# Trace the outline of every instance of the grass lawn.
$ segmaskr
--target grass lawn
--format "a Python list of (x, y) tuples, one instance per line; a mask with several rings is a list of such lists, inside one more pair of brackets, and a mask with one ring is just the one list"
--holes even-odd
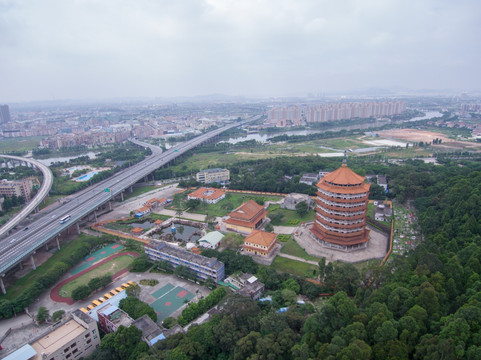
[[(300, 223), (314, 221), (315, 211), (310, 209), (309, 212), (302, 217), (299, 216), (295, 210), (282, 209), (279, 204), (273, 204), (268, 207), (269, 217), (274, 216), (274, 221), (271, 223), (276, 226), (298, 226)], [(280, 219), (275, 218), (275, 214), (283, 213), (283, 217)]]
[(135, 188), (134, 188), (132, 193), (126, 192), (124, 194), (124, 200), (141, 195), (142, 194), (149, 192), (156, 189), (160, 188), (160, 187), (150, 185), (152, 186), (146, 186)]
[(319, 261), (320, 259), (316, 257), (309, 255), (291, 236), (290, 239), (286, 242), (282, 242), (283, 246), (281, 250), (281, 253), (283, 253), (302, 258), (306, 260), (308, 260)]
[(0, 140), (0, 153), (7, 153), (13, 151), (28, 151), (36, 148), (39, 144), (43, 137), (39, 136), (37, 137), (11, 138), (5, 138)]
[(89, 281), (94, 278), (99, 277), (106, 275), (113, 275), (118, 272), (128, 267), (132, 263), (134, 259), (132, 256), (125, 255), (116, 258), (81, 276), (68, 283), (60, 289), (59, 294), (63, 297), (71, 297), (71, 294), (74, 289), (82, 285), (88, 285)]
[(317, 276), (318, 272), (318, 267), (310, 264), (297, 261), (277, 256), (271, 266), (276, 270), (279, 271), (292, 274), (296, 276), (303, 277), (311, 277)]
[[(216, 204), (207, 204), (203, 203), (198, 207), (194, 209), (190, 209), (189, 212), (209, 215), (220, 216), (224, 216), (245, 202), (252, 199), (253, 200), (261, 198), (265, 201), (278, 201), (281, 197), (269, 196), (263, 196), (261, 195), (249, 194), (227, 193), (225, 199), (221, 200)], [(185, 206), (182, 202), (182, 198), (186, 198), (186, 194), (176, 194), (174, 197), (174, 205), (177, 209), (179, 205), (185, 210)]]
[(61, 249), (52, 256), (43, 264), (37, 267), (37, 269), (30, 272), (22, 278), (17, 280), (14, 285), (10, 286), (7, 290), (7, 294), (0, 296), (0, 298), (13, 299), (17, 297), (22, 293), (24, 289), (37, 279), (40, 276), (47, 272), (51, 269), (56, 266), (58, 262), (62, 262), (65, 260), (70, 258), (72, 253), (73, 253), (82, 246), (83, 241), (79, 241), (89, 236), (84, 234), (80, 234), (75, 240), (62, 245)]

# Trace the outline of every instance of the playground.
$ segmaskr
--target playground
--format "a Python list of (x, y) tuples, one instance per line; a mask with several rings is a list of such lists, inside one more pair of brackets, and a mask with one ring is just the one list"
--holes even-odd
[(157, 312), (158, 322), (162, 321), (184, 305), (187, 302), (194, 298), (194, 294), (193, 294), (180, 286), (175, 286), (170, 283), (168, 283), (153, 293), (151, 295), (158, 299), (149, 305)]
[(124, 249), (124, 246), (117, 244), (113, 244), (100, 249), (91, 254), (84, 258), (84, 261), (78, 266), (70, 270), (70, 274), (75, 275), (88, 268), (93, 264), (103, 259), (108, 257), (116, 252), (120, 251), (120, 250)]

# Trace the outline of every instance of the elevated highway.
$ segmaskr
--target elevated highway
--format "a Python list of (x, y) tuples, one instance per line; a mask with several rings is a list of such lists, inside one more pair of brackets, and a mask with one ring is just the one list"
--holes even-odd
[(10, 159), (16, 160), (22, 162), (29, 163), (34, 166), (41, 170), (43, 177), (43, 181), (41, 186), (39, 190), (32, 200), (18, 213), (0, 228), (0, 237), (7, 233), (11, 230), (27, 217), (31, 212), (35, 210), (38, 206), (45, 198), (48, 194), (50, 190), (53, 183), (53, 175), (50, 169), (46, 166), (38, 161), (33, 159), (9, 155), (5, 155), (1, 154), (0, 157)]
[[(137, 182), (146, 177), (157, 169), (165, 165), (194, 148), (213, 139), (225, 131), (259, 119), (259, 115), (244, 121), (234, 123), (201, 135), (195, 138), (175, 146), (164, 152), (154, 149), (152, 155), (140, 162), (115, 174), (111, 177), (80, 192), (70, 197), (58, 208), (32, 223), (28, 227), (13, 234), (0, 241), (0, 287), (5, 294), (5, 289), (2, 278), (10, 270), (30, 257), (32, 268), (36, 268), (33, 256), (37, 250), (46, 245), (51, 241), (57, 239), (57, 246), (59, 246), (58, 235), (64, 231), (74, 227), (79, 232), (79, 223), (93, 214), (95, 220), (97, 216), (96, 211), (104, 206), (111, 206), (111, 200), (119, 195), (123, 200), (123, 192)], [(63, 222), (59, 220), (68, 216), (68, 221)], [(145, 143), (137, 142), (141, 146), (145, 146)]]

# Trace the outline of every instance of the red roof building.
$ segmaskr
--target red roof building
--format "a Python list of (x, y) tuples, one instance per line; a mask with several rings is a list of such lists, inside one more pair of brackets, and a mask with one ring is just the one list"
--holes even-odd
[(197, 199), (210, 204), (214, 204), (225, 198), (225, 191), (215, 188), (208, 188), (202, 187), (187, 195), (189, 196), (186, 197), (190, 200), (193, 199)]
[(277, 241), (277, 234), (263, 231), (259, 230), (253, 230), (244, 240), (243, 249), (248, 252), (257, 255), (269, 256), (274, 248)]
[(355, 173), (344, 163), (340, 168), (324, 176), (317, 185), (318, 189), (316, 203), (316, 212), (314, 225), (311, 229), (312, 234), (325, 246), (345, 251), (349, 251), (367, 247), (367, 243), (369, 239), (369, 230), (366, 229), (366, 217), (368, 198), (370, 185), (364, 182), (365, 178)]
[(227, 215), (230, 217), (225, 221), (226, 229), (235, 231), (243, 233), (250, 233), (254, 230), (259, 228), (262, 224), (267, 214), (263, 206), (258, 204), (252, 200), (247, 201), (249, 202), (244, 203), (233, 211)]

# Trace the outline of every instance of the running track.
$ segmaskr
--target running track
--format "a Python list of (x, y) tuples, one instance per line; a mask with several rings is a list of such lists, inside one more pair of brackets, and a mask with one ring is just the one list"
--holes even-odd
[[(60, 297), (59, 293), (60, 289), (66, 284), (79, 277), (86, 273), (87, 273), (100, 266), (111, 260), (120, 256), (128, 255), (138, 258), (139, 254), (132, 252), (122, 252), (120, 253), (114, 254), (100, 261), (88, 268), (64, 280), (58, 284), (51, 290), (50, 297), (53, 301), (66, 303), (70, 305), (74, 304), (76, 302), (71, 298)], [(127, 268), (118, 272), (112, 276), (112, 280), (127, 272), (129, 268)]]

